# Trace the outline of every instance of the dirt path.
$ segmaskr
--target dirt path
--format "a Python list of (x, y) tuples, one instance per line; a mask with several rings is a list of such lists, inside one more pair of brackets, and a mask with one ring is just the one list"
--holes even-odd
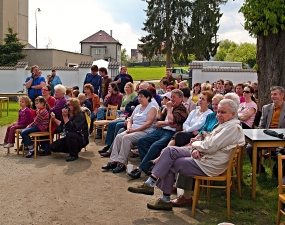
[[(65, 160), (67, 154), (57, 154), (49, 156), (27, 159), (21, 156), (17, 156), (14, 151), (7, 155), (6, 150), (0, 147), (0, 163), (1, 167), (0, 182), (1, 191), (0, 194), (0, 224), (102, 224), (188, 224), (200, 224), (196, 220), (190, 217), (190, 208), (176, 208), (171, 212), (166, 212), (154, 211), (147, 209), (146, 203), (159, 197), (161, 193), (157, 188), (155, 191), (155, 196), (148, 196), (130, 193), (127, 190), (127, 186), (140, 183), (147, 178), (144, 175), (141, 179), (134, 181), (130, 181), (124, 172), (117, 175), (110, 172), (102, 172), (101, 166), (107, 163), (108, 159), (100, 157), (97, 151), (102, 148), (101, 143), (97, 146), (91, 137), (87, 152), (81, 152), (79, 160), (67, 163)], [(0, 127), (0, 140), (2, 141), (7, 127)], [(136, 159), (131, 162), (136, 165), (140, 162)]]

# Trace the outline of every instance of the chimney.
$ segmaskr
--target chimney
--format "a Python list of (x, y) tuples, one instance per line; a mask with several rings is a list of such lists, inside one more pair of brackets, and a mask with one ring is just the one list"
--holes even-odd
[(110, 30), (110, 35), (112, 38), (112, 30)]

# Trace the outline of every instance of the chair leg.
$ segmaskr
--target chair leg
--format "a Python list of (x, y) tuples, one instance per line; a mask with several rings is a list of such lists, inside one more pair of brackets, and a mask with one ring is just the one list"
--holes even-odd
[(22, 145), (22, 155), (24, 158), (24, 151), (25, 147), (23, 143)]
[(193, 198), (192, 205), (192, 209), (191, 216), (194, 217), (195, 211), (195, 209), (198, 203), (199, 193), (199, 188), (200, 180), (196, 179), (195, 184)]
[(93, 138), (95, 143), (96, 137), (96, 125), (94, 125), (94, 128), (92, 134), (93, 132)]
[(226, 190), (227, 194), (227, 218), (230, 219), (230, 192), (231, 184), (231, 180), (227, 180), (226, 183), (227, 181), (227, 185), (226, 189), (228, 190)]
[(7, 154), (11, 153), (10, 152), (10, 148), (7, 148)]
[(102, 125), (102, 142), (104, 145), (104, 131), (105, 127), (106, 126)]
[(37, 137), (34, 137), (34, 157), (36, 160), (37, 148)]
[(211, 183), (211, 181), (207, 180), (207, 187), (208, 185), (207, 190), (207, 200), (210, 201), (210, 188), (209, 187)]

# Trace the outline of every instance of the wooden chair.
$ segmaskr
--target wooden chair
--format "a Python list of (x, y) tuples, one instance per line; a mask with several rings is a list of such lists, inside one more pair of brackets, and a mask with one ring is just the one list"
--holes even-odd
[(102, 131), (102, 143), (104, 143), (104, 132), (106, 128), (107, 130), (108, 125), (111, 121), (116, 119), (117, 117), (117, 110), (118, 106), (108, 105), (106, 113), (106, 119), (104, 120), (98, 120), (94, 121), (94, 125), (93, 134), (94, 141), (95, 143), (96, 135), (96, 129), (101, 129)]
[[(232, 171), (235, 164), (238, 163), (238, 156), (241, 151), (241, 147), (237, 145), (233, 151), (232, 155), (229, 162), (227, 169), (224, 173), (218, 176), (213, 177), (205, 176), (196, 176), (192, 177), (196, 180), (195, 183), (194, 194), (192, 206), (192, 214), (191, 212), (192, 217), (194, 217), (195, 211), (196, 206), (198, 205), (198, 201), (200, 189), (200, 187), (204, 187), (207, 188), (207, 198), (209, 201), (210, 195), (210, 188), (224, 188), (226, 189), (227, 201), (227, 218), (230, 219), (230, 188), (232, 184)], [(211, 182), (214, 181), (218, 181), (220, 182), (223, 181), (227, 183), (224, 185), (212, 185)]]
[[(40, 132), (34, 132), (29, 134), (30, 137), (33, 138), (34, 144), (34, 158), (36, 158), (38, 143), (38, 142), (49, 141), (50, 143), (51, 144), (53, 140), (52, 127), (52, 120), (50, 117), (48, 131)], [(24, 149), (22, 148), (23, 156), (24, 154)]]
[(16, 137), (16, 141), (17, 151), (17, 155), (19, 155), (20, 141), (21, 137), (20, 139), (20, 133), (22, 129), (17, 129), (15, 133)]
[(278, 204), (277, 219), (276, 224), (278, 225), (280, 224), (280, 220), (281, 214), (285, 215), (285, 212), (283, 210), (283, 204), (285, 204), (285, 196), (284, 192), (285, 186), (282, 181), (283, 177), (285, 174), (283, 174), (283, 160), (285, 160), (285, 155), (278, 154), (278, 193), (279, 191), (278, 200)]
[(232, 174), (232, 184), (233, 188), (235, 187), (234, 184), (233, 179), (236, 178), (238, 186), (238, 193), (241, 198), (242, 194), (241, 187), (242, 169), (242, 147), (239, 147), (238, 152), (238, 154), (237, 161), (234, 161), (233, 163), (233, 167), (235, 170), (235, 175)]

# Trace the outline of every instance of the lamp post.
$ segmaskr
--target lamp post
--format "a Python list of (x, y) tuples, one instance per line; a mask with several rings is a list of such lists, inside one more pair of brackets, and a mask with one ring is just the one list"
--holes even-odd
[(41, 12), (40, 8), (36, 8), (35, 13), (36, 29), (36, 48), (38, 48), (37, 39), (37, 12)]

